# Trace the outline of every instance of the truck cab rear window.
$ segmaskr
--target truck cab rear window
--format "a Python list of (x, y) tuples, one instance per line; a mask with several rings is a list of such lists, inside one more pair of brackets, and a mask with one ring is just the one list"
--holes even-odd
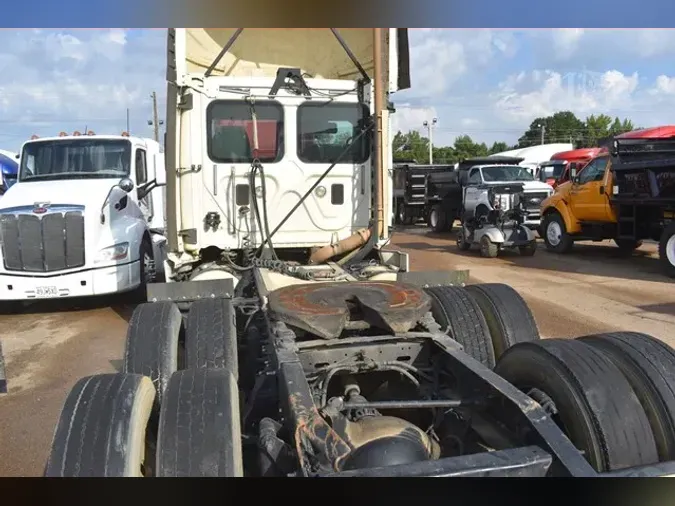
[[(332, 164), (346, 148), (351, 139), (360, 132), (369, 116), (369, 110), (361, 104), (327, 103), (312, 103), (302, 104), (298, 109), (297, 118), (297, 152), (300, 162), (314, 164)], [(357, 141), (353, 143), (352, 147), (346, 155), (341, 158), (339, 163), (347, 163), (358, 164), (366, 162), (370, 155), (370, 136), (366, 134)]]
[[(241, 101), (224, 100), (211, 102), (207, 111), (207, 147), (209, 156), (214, 162), (225, 163), (251, 163), (254, 158), (255, 141), (251, 106)], [(261, 162), (268, 163), (279, 161), (284, 155), (283, 135), (284, 123), (284, 116), (282, 107), (278, 103), (270, 101), (256, 101), (255, 107), (258, 141), (258, 157)]]

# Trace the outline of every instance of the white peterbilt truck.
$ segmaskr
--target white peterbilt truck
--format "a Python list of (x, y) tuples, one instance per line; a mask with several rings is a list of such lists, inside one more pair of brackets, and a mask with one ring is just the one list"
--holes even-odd
[(96, 135), (92, 132), (67, 134), (63, 132), (58, 136), (32, 139), (24, 143), (21, 150), (18, 180), (4, 195), (0, 202), (0, 301), (26, 301), (35, 299), (90, 296), (135, 291), (144, 292), (146, 284), (162, 273), (165, 243), (164, 232), (164, 199), (162, 193), (165, 177), (163, 149), (157, 141), (126, 135)]

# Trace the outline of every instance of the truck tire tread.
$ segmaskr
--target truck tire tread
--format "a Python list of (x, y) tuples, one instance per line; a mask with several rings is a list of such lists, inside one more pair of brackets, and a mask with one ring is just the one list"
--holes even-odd
[(520, 294), (509, 285), (496, 283), (468, 285), (466, 288), (481, 309), (490, 330), (496, 358), (497, 359), (509, 348), (517, 343), (522, 342), (536, 341), (540, 339), (539, 331), (533, 315), (527, 304)]
[(155, 389), (150, 379), (141, 375), (118, 373), (91, 376), (80, 379), (71, 390), (65, 402), (54, 434), (50, 453), (44, 472), (46, 477), (119, 477), (140, 476), (145, 455), (145, 434), (155, 395)]
[(646, 412), (653, 430), (661, 461), (675, 460), (675, 351), (659, 340), (646, 334), (631, 332), (616, 332), (583, 336), (579, 340), (601, 351), (618, 366), (632, 387)]
[(450, 337), (463, 346), (465, 352), (491, 369), (495, 364), (495, 355), (488, 325), (479, 306), (464, 287), (452, 286), (438, 286), (425, 288), (432, 300), (432, 314), (443, 330), (448, 330)]
[(157, 476), (172, 477), (243, 477), (239, 398), (236, 380), (228, 369), (209, 369), (201, 368), (178, 371), (171, 377), (161, 409), (157, 450)]
[(615, 470), (656, 463), (658, 459), (656, 445), (647, 416), (631, 386), (617, 366), (600, 351), (578, 340), (548, 339), (542, 341), (517, 344), (506, 352), (498, 361), (495, 371), (515, 386), (523, 390), (535, 388), (547, 394), (555, 404), (558, 411), (557, 417), (562, 429), (577, 448), (585, 452), (586, 458), (598, 472)]
[(153, 415), (157, 417), (163, 394), (171, 376), (179, 367), (179, 347), (183, 337), (183, 317), (177, 305), (169, 300), (142, 304), (136, 307), (129, 322), (126, 341), (123, 364), (123, 372), (131, 374), (139, 374), (149, 377), (155, 386), (157, 393)]
[(188, 315), (185, 341), (186, 351), (186, 368), (228, 368), (237, 379), (238, 376), (236, 313), (231, 300), (222, 298), (204, 299), (196, 301), (191, 305)]

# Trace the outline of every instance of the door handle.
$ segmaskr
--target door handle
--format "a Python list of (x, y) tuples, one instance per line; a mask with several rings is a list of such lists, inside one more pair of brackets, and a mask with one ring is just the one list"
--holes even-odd
[(599, 190), (600, 195), (604, 195), (605, 191), (605, 187), (600, 185)]

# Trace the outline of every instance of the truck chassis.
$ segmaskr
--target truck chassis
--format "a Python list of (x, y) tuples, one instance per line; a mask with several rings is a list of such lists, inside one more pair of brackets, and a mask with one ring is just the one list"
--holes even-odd
[(569, 340), (541, 339), (529, 308), (514, 289), (500, 284), (457, 286), (467, 273), (444, 278), (437, 273), (400, 273), (397, 281), (317, 281), (336, 266), (314, 266), (314, 280), (307, 282), (261, 268), (251, 269), (236, 287), (228, 280), (149, 285), (148, 303), (138, 306), (130, 322), (122, 372), (82, 378), (73, 388), (60, 415), (45, 476), (522, 476), (649, 476), (675, 473), (675, 397), (675, 382), (664, 372), (675, 368), (675, 351), (645, 334), (616, 333)]

